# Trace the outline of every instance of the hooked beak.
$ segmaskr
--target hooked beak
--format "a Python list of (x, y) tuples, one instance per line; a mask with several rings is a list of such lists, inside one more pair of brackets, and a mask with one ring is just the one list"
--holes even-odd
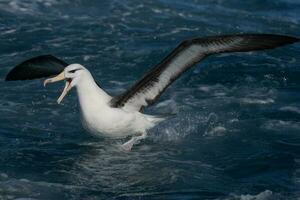
[(60, 74), (52, 78), (46, 79), (44, 82), (44, 87), (49, 83), (57, 82), (59, 81), (66, 80), (65, 86), (62, 93), (61, 94), (57, 101), (58, 104), (60, 104), (64, 97), (65, 97), (72, 87), (71, 86), (71, 81), (72, 81), (71, 79), (67, 79), (64, 74), (64, 72), (61, 72)]

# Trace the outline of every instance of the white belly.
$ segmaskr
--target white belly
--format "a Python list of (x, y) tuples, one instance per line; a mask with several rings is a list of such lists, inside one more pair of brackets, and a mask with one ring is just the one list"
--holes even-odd
[(112, 137), (124, 137), (129, 135), (133, 135), (138, 133), (142, 133), (151, 128), (159, 121), (159, 119), (155, 120), (155, 117), (149, 116), (138, 112), (130, 113), (118, 108), (112, 108), (103, 108), (97, 111), (93, 109), (93, 112), (87, 112), (87, 110), (81, 110), (82, 122), (83, 126), (90, 132), (95, 135), (102, 135)]
[(112, 137), (123, 137), (139, 133), (143, 133), (147, 130), (153, 127), (157, 123), (163, 119), (148, 115), (145, 115), (139, 112), (128, 112), (122, 109), (118, 108), (114, 108), (110, 107), (110, 103), (111, 97), (95, 84), (95, 83), (90, 76), (90, 79), (81, 79), (77, 84), (77, 93), (79, 98), (79, 102), (81, 111), (82, 123), (85, 128), (90, 132), (97, 136), (102, 135)]

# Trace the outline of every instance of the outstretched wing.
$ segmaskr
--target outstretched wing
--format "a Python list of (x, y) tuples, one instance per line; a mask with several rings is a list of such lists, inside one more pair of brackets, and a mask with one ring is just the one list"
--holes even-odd
[(41, 56), (35, 57), (25, 61), (13, 68), (7, 75), (5, 80), (7, 81), (22, 80), (28, 80), (40, 78), (47, 77), (61, 73), (68, 64), (65, 62), (51, 55), (43, 55)]
[(196, 63), (208, 56), (216, 53), (239, 52), (244, 52), (258, 50), (270, 49), (284, 45), (294, 43), (299, 41), (299, 38), (289, 37), (289, 36), (266, 34), (241, 34), (237, 35), (228, 35), (193, 39), (184, 41), (176, 48), (164, 59), (147, 73), (131, 88), (119, 96), (112, 99), (111, 103), (112, 107), (122, 107), (127, 110), (132, 111), (139, 111), (144, 107), (153, 104), (154, 102), (166, 88), (184, 72), (190, 68)]

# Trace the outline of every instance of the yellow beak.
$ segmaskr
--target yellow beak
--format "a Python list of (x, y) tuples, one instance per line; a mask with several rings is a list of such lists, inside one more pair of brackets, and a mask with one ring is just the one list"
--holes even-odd
[(64, 88), (63, 91), (57, 101), (58, 104), (60, 104), (63, 99), (70, 90), (71, 88), (71, 80), (67, 79), (66, 78), (64, 74), (64, 72), (63, 72), (58, 75), (52, 78), (47, 79), (44, 81), (44, 85), (45, 87), (48, 83), (52, 83), (64, 80), (67, 80)]

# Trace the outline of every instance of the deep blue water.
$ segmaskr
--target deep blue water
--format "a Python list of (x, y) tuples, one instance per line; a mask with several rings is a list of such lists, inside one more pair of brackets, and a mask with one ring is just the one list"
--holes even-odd
[(300, 2), (296, 0), (261, 1), (219, 0), (154, 0), (150, 1), (130, 0), (119, 1), (109, 0), (98, 1), (68, 0), (0, 0), (0, 195), (0, 199), (122, 199), (198, 199), (239, 200), (300, 199), (300, 45), (296, 44), (264, 52), (229, 54), (210, 57), (185, 74), (167, 90), (156, 105), (145, 111), (151, 114), (177, 113), (174, 117), (151, 130), (149, 138), (138, 145), (128, 154), (117, 147), (123, 141), (92, 137), (81, 127), (75, 91), (65, 98), (63, 105), (57, 105), (56, 100), (62, 90), (63, 84), (54, 84), (46, 88), (42, 87), (42, 80), (18, 82), (4, 82), (5, 75), (14, 66), (25, 59), (42, 54), (53, 54), (71, 63), (80, 63), (87, 67), (102, 86), (114, 96), (125, 90), (149, 68), (157, 63), (183, 39), (201, 36), (250, 32), (286, 34), (300, 36)]

